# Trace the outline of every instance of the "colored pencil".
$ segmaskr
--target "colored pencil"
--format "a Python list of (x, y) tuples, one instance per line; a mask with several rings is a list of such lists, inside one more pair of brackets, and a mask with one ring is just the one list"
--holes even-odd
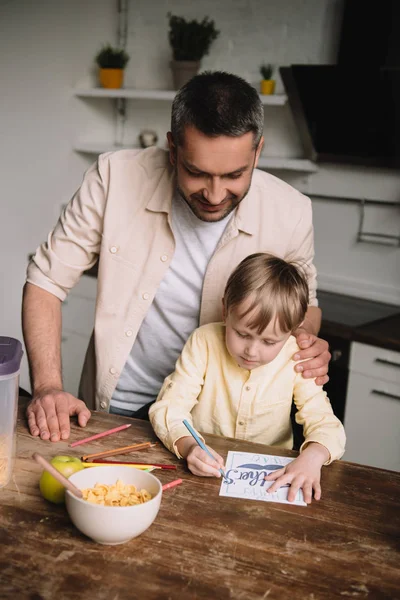
[(105, 451), (87, 455), (83, 456), (81, 460), (86, 461), (89, 459), (98, 458), (103, 458), (115, 455), (128, 453), (136, 450), (140, 450), (144, 449), (149, 448), (155, 444), (149, 442), (141, 443), (123, 447), (117, 448), (113, 450)]
[[(83, 462), (82, 464), (84, 468), (92, 467), (111, 466), (117, 464), (117, 466), (121, 466), (122, 463), (106, 463), (108, 462), (101, 463), (87, 462)], [(140, 470), (146, 471), (147, 470), (151, 470), (160, 469), (160, 467), (157, 467), (153, 465), (142, 465), (130, 464), (126, 464), (126, 466)]]
[(174, 487), (181, 484), (182, 483), (182, 479), (178, 479), (163, 485), (162, 488), (163, 491)]
[[(203, 442), (199, 437), (195, 431), (186, 419), (182, 421), (184, 422), (183, 423), (186, 427), (197, 443), (215, 462), (215, 458)], [(222, 476), (226, 479), (226, 476), (222, 468), (218, 468)]]
[(70, 445), (71, 448), (98, 439), (126, 429), (132, 426), (130, 425), (132, 424), (125, 424), (120, 426), (94, 435), (87, 438), (82, 439), (71, 444)]
[(118, 461), (108, 461), (104, 459), (93, 459), (92, 462), (97, 464), (118, 465), (133, 465), (138, 466), (138, 465), (142, 466), (143, 465), (152, 466), (163, 469), (168, 470), (175, 470), (177, 469), (176, 465), (166, 464), (150, 463), (152, 464), (138, 462)]

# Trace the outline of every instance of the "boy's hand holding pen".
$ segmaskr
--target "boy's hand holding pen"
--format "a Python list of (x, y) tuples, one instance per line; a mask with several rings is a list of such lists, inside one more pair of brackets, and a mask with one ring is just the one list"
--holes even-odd
[[(192, 473), (199, 476), (218, 477), (224, 476), (224, 460), (217, 452), (201, 443), (201, 446), (193, 435), (180, 438), (176, 443), (176, 446), (181, 456), (187, 460), (188, 467)], [(201, 447), (205, 446), (205, 450)], [(184, 420), (185, 425), (187, 426)]]

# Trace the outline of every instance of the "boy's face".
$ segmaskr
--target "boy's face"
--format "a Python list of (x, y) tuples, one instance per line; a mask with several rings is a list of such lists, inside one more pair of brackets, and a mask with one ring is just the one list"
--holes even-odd
[(243, 318), (238, 317), (249, 307), (250, 298), (237, 307), (230, 310), (225, 319), (226, 327), (226, 345), (229, 353), (239, 366), (245, 369), (250, 370), (269, 363), (276, 357), (292, 333), (282, 333), (279, 328), (279, 324), (272, 320), (260, 335), (255, 329), (250, 329), (247, 324), (253, 315), (250, 313)]

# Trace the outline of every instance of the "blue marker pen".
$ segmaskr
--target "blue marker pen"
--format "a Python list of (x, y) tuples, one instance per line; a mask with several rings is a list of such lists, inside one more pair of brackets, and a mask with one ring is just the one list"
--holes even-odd
[[(182, 421), (184, 422), (183, 423), (186, 427), (199, 446), (214, 460), (216, 460), (215, 458), (208, 449), (192, 427), (186, 419)], [(221, 467), (219, 470), (222, 476), (226, 479), (226, 475)]]

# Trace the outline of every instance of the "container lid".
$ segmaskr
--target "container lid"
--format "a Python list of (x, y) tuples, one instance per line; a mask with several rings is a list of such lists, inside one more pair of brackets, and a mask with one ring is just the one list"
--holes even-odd
[(20, 369), (21, 360), (23, 353), (21, 342), (13, 338), (0, 336), (0, 376), (4, 376), (11, 375), (19, 371)]

